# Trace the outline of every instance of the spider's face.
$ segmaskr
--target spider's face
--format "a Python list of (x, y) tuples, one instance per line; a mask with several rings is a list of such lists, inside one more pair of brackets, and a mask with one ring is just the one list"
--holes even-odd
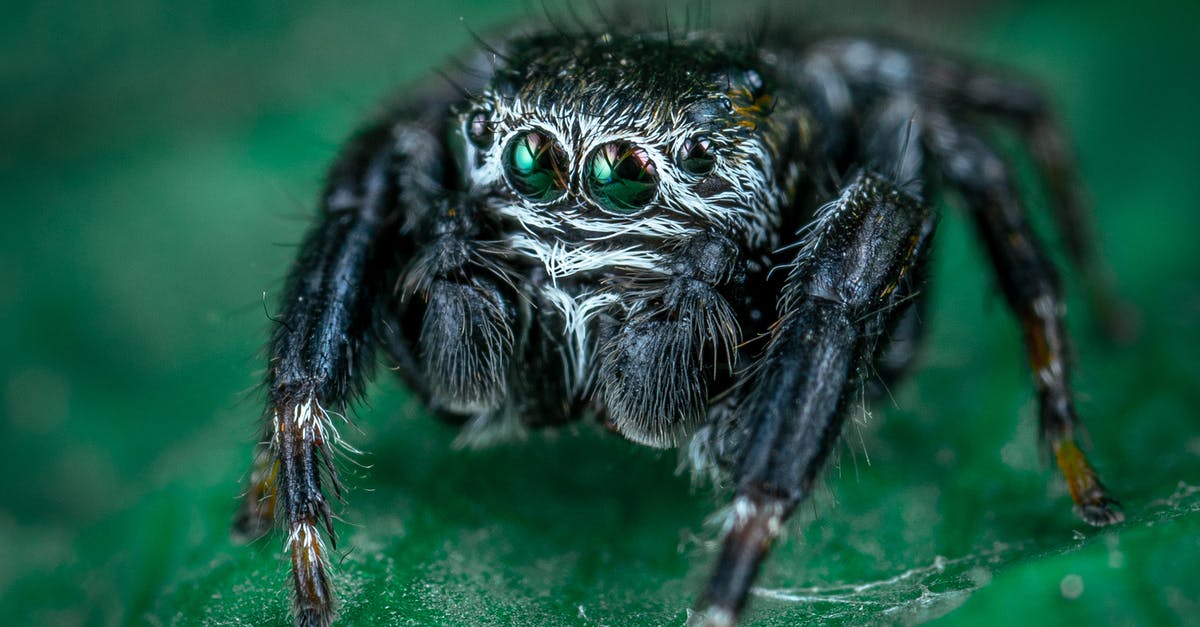
[(655, 38), (577, 40), (543, 39), (519, 42), (496, 71), (490, 86), (463, 108), (456, 119), (466, 186), (474, 194), (485, 198), (488, 210), (519, 223), (522, 231), (564, 247), (596, 241), (677, 240), (709, 229), (756, 246), (767, 239), (777, 216), (778, 195), (767, 134), (771, 102), (758, 72), (739, 68), (731, 57), (715, 53), (697, 58), (694, 45), (683, 48)]

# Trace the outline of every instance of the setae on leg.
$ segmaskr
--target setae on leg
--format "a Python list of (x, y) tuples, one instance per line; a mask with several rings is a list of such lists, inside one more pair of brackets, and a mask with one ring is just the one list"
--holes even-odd
[(887, 42), (858, 38), (830, 40), (816, 47), (814, 58), (837, 70), (836, 76), (860, 92), (908, 92), (949, 112), (967, 112), (995, 118), (1013, 124), (1020, 133), (1050, 193), (1050, 210), (1071, 261), (1082, 274), (1091, 304), (1098, 315), (1102, 329), (1111, 340), (1130, 341), (1136, 333), (1137, 316), (1116, 294), (1110, 270), (1105, 265), (1097, 248), (1095, 231), (1072, 152), (1052, 108), (1041, 90), (1029, 82), (968, 63), (901, 47)]
[(1006, 163), (966, 125), (941, 112), (931, 112), (926, 140), (930, 152), (936, 154), (948, 181), (964, 195), (979, 234), (986, 246), (1006, 301), (1017, 316), (1024, 332), (1026, 348), (1039, 398), (1042, 439), (1053, 452), (1081, 516), (1086, 523), (1099, 526), (1120, 522), (1124, 518), (1093, 468), (1076, 444), (1075, 432), (1079, 424), (1070, 384), (1069, 339), (1063, 320), (1064, 306), (1055, 272), (1029, 226), (1021, 205), (1019, 194)]
[(420, 371), (429, 393), (429, 399), (435, 407), (456, 414), (485, 414), (498, 408), (507, 392), (509, 369), (514, 347), (514, 327), (516, 323), (515, 294), (502, 266), (482, 251), (478, 241), (483, 218), (470, 202), (447, 199), (437, 203), (421, 227), (421, 246), (405, 273), (403, 292), (406, 301), (421, 301), (424, 309), (417, 343)]
[[(234, 523), (234, 535), (252, 539), (266, 532), (277, 518), (285, 528), (290, 555), (295, 619), (297, 625), (322, 626), (332, 623), (337, 603), (329, 578), (328, 552), (336, 540), (326, 488), (340, 497), (341, 490), (333, 460), (338, 437), (330, 412), (344, 411), (370, 371), (378, 306), (390, 288), (393, 251), (403, 248), (398, 186), (407, 178), (397, 171), (419, 163), (403, 150), (413, 143), (412, 130), (388, 124), (376, 126), (359, 136), (334, 167), (324, 195), (318, 225), (307, 235), (286, 285), (282, 309), (271, 343), (267, 380), (268, 400), (264, 438), (258, 449), (249, 487)], [(322, 534), (327, 534), (331, 546), (327, 548)], [(410, 196), (425, 190), (408, 189)]]
[(760, 565), (787, 518), (809, 494), (815, 478), (840, 434), (848, 401), (859, 388), (858, 383), (868, 372), (880, 336), (905, 309), (899, 306), (915, 293), (918, 269), (937, 220), (932, 212), (913, 196), (902, 191), (888, 179), (871, 174), (860, 174), (821, 212), (816, 228), (804, 241), (781, 296), (779, 321), (774, 325), (766, 351), (745, 381), (749, 389), (736, 412), (742, 425), (738, 459), (733, 474), (736, 492), (720, 556), (701, 600), (709, 626), (735, 623)]
[(629, 439), (645, 445), (660, 447), (676, 444), (680, 435), (704, 419), (708, 383), (721, 368), (730, 371), (741, 332), (733, 309), (718, 289), (741, 282), (741, 251), (728, 237), (706, 232), (683, 243), (675, 253), (669, 278), (635, 292), (633, 312), (601, 347), (597, 397), (604, 402), (612, 427)]

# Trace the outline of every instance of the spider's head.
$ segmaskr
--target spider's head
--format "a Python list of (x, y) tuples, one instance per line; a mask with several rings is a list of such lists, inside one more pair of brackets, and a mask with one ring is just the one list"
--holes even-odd
[(775, 101), (758, 59), (729, 50), (717, 41), (695, 37), (671, 41), (665, 36), (569, 36), (554, 34), (518, 40), (499, 62), (489, 86), (460, 109), (457, 119), (467, 188), (486, 199), (491, 211), (520, 223), (525, 231), (563, 243), (630, 238), (678, 241), (705, 230), (723, 233), (752, 247), (763, 244), (777, 219), (780, 196), (777, 169), (778, 131), (770, 120)]

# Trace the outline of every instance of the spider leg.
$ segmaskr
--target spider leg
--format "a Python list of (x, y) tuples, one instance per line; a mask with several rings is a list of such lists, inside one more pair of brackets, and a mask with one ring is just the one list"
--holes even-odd
[[(863, 126), (865, 131), (859, 141), (862, 147), (862, 157), (870, 171), (886, 172), (902, 189), (916, 196), (922, 196), (924, 184), (922, 173), (924, 157), (920, 144), (923, 122), (918, 114), (919, 104), (910, 94), (900, 92), (885, 99), (868, 112)], [(877, 397), (883, 394), (889, 386), (900, 378), (916, 358), (924, 328), (923, 321), (927, 299), (925, 293), (921, 291), (899, 306), (902, 310), (879, 343), (873, 362), (874, 376), (865, 381), (869, 397)], [(923, 277), (926, 267), (914, 269), (918, 275)]]
[[(331, 510), (324, 488), (341, 497), (341, 488), (333, 461), (334, 447), (341, 443), (332, 416), (344, 411), (370, 371), (374, 340), (372, 336), (381, 301), (395, 278), (388, 275), (392, 252), (407, 247), (401, 221), (421, 212), (422, 206), (398, 206), (397, 199), (415, 199), (433, 190), (441, 173), (433, 158), (440, 150), (429, 134), (406, 125), (386, 123), (373, 126), (355, 139), (333, 168), (322, 199), (322, 209), (316, 225), (307, 235), (286, 284), (281, 313), (271, 341), (267, 380), (268, 400), (264, 440), (259, 445), (248, 489), (234, 523), (234, 535), (251, 539), (268, 531), (277, 516), (285, 527), (290, 555), (295, 624), (315, 627), (331, 624), (337, 604), (330, 580), (325, 533), (333, 549), (336, 541)], [(423, 170), (417, 180), (412, 177), (414, 170)]]
[(1036, 239), (1024, 214), (1019, 193), (1007, 164), (970, 127), (942, 111), (930, 111), (926, 118), (929, 127), (924, 140), (931, 154), (936, 156), (949, 183), (963, 195), (980, 236), (986, 245), (1006, 301), (1020, 321), (1041, 407), (1040, 418), (1043, 439), (1053, 452), (1083, 520), (1097, 526), (1119, 522), (1124, 518), (1091, 465), (1076, 444), (1075, 432), (1079, 424), (1070, 383), (1069, 338), (1063, 322), (1064, 306), (1054, 269)]
[(1040, 89), (1025, 81), (942, 59), (927, 57), (922, 60), (923, 69), (917, 73), (924, 78), (921, 90), (928, 98), (1010, 120), (1017, 125), (1049, 191), (1051, 212), (1071, 262), (1082, 274), (1092, 306), (1099, 316), (1102, 329), (1109, 338), (1118, 341), (1129, 341), (1136, 333), (1136, 314), (1117, 297), (1111, 271), (1105, 265), (1096, 244), (1098, 239), (1075, 159), (1060, 122)]
[(1026, 81), (971, 64), (878, 41), (863, 39), (839, 39), (818, 46), (817, 58), (827, 58), (848, 83), (862, 90), (890, 92), (897, 90), (907, 91), (949, 110), (959, 110), (999, 117), (1016, 125), (1049, 191), (1051, 213), (1071, 262), (1081, 273), (1092, 306), (1106, 335), (1115, 341), (1128, 341), (1136, 334), (1137, 316), (1117, 295), (1111, 271), (1104, 263), (1097, 245), (1098, 240), (1073, 153), (1060, 123), (1041, 89)]
[(839, 435), (851, 399), (858, 390), (882, 334), (905, 311), (901, 305), (916, 291), (919, 269), (937, 218), (920, 200), (885, 177), (874, 174), (858, 174), (818, 216), (815, 229), (805, 239), (780, 297), (779, 318), (772, 328), (767, 349), (744, 382), (748, 389), (738, 408), (737, 462), (733, 472), (735, 495), (725, 530), (724, 545), (700, 602), (707, 625), (731, 625), (736, 621), (758, 570), (774, 539), (798, 504), (810, 494), (813, 482)]

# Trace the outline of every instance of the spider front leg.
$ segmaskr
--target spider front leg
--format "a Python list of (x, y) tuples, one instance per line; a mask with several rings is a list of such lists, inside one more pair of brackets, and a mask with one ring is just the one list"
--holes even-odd
[(1085, 522), (1098, 526), (1120, 522), (1124, 517), (1076, 442), (1075, 433), (1079, 423), (1070, 384), (1069, 339), (1063, 320), (1065, 308), (1054, 269), (1036, 239), (1024, 214), (1018, 190), (1007, 165), (969, 126), (942, 112), (934, 111), (927, 116), (928, 128), (926, 143), (939, 162), (948, 181), (963, 194), (978, 232), (986, 246), (1006, 301), (1020, 321), (1039, 399), (1042, 439), (1052, 450), (1080, 514)]
[(741, 334), (734, 311), (716, 287), (740, 280), (740, 251), (736, 244), (721, 234), (705, 233), (689, 239), (675, 252), (670, 275), (663, 283), (644, 288), (635, 288), (626, 294), (636, 303), (627, 319), (601, 347), (598, 397), (605, 403), (611, 427), (635, 442), (658, 447), (672, 445), (681, 434), (704, 418), (708, 373), (715, 373), (723, 356), (729, 369)]
[[(294, 617), (297, 625), (328, 626), (335, 616), (336, 601), (329, 577), (328, 552), (336, 542), (331, 511), (324, 488), (328, 486), (340, 497), (341, 488), (333, 462), (334, 447), (340, 442), (330, 413), (345, 410), (370, 369), (374, 344), (372, 332), (395, 277), (393, 255), (411, 246), (401, 224), (424, 211), (422, 206), (404, 206), (396, 200), (429, 197), (441, 176), (436, 143), (427, 132), (402, 124), (378, 124), (360, 135), (336, 163), (324, 193), (319, 221), (306, 237), (286, 285), (284, 298), (271, 344), (267, 379), (268, 403), (264, 438), (259, 446), (248, 489), (234, 523), (234, 535), (251, 539), (268, 531), (276, 519), (281, 517), (291, 557)], [(322, 529), (332, 546), (326, 548)]]
[(914, 294), (936, 217), (921, 201), (882, 176), (861, 173), (823, 210), (796, 259), (780, 299), (779, 320), (772, 328), (769, 344), (746, 381), (748, 389), (734, 413), (737, 424), (725, 431), (736, 439), (735, 496), (726, 526), (723, 548), (701, 600), (707, 626), (723, 626), (735, 623), (763, 559), (791, 513), (811, 492), (813, 482), (841, 431), (848, 403), (869, 371), (880, 337), (906, 310), (901, 305)]

